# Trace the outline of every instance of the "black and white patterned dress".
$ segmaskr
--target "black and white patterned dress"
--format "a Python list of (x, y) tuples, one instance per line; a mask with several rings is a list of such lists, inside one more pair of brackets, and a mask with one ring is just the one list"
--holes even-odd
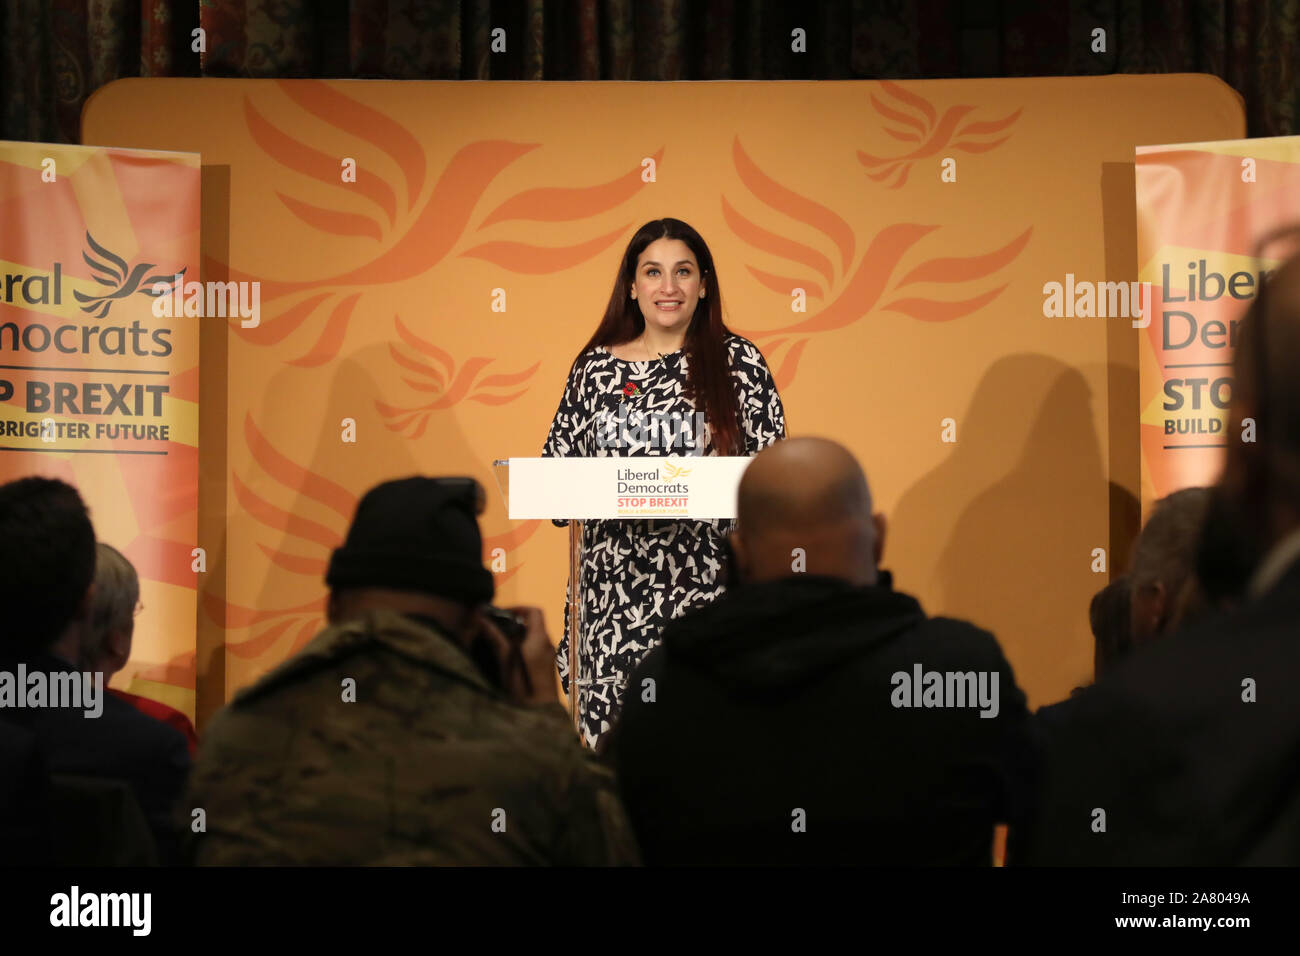
[[(582, 678), (577, 691), (584, 738), (593, 747), (616, 717), (628, 676), (649, 649), (657, 643), (663, 624), (693, 607), (713, 601), (722, 592), (725, 575), (724, 540), (734, 524), (729, 520), (628, 519), (587, 521), (584, 526), (585, 556), (583, 582), (586, 628), (579, 652)], [(685, 393), (688, 362), (682, 350), (651, 361), (624, 361), (601, 346), (587, 351), (571, 372), (542, 453), (547, 457), (636, 457), (716, 453), (709, 428)], [(726, 341), (733, 384), (736, 390), (744, 453), (750, 456), (785, 436), (784, 410), (771, 374), (759, 349), (741, 336), (729, 335)], [(556, 658), (566, 694), (568, 689), (567, 592), (566, 623)]]

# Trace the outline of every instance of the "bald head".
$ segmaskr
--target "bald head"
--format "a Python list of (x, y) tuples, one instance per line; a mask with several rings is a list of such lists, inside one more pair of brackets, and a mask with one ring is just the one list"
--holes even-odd
[(738, 492), (738, 526), (731, 539), (742, 579), (771, 580), (802, 572), (840, 577), (861, 585), (874, 584), (883, 540), (883, 517), (872, 515), (871, 497), (863, 471), (850, 452), (838, 443), (822, 438), (804, 437), (783, 440), (761, 451), (743, 473)]

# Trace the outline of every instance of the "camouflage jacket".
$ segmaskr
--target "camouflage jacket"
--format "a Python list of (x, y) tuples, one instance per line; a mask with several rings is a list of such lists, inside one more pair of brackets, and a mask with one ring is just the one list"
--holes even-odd
[[(373, 611), (358, 619), (325, 629), (295, 656), (237, 695), (204, 732), (185, 807), (190, 860), (201, 865), (602, 865), (638, 863), (637, 849), (610, 771), (581, 747), (561, 705), (516, 705), (486, 681), (466, 653), (421, 623), (390, 611)], [(348, 678), (354, 681), (354, 702), (346, 702)], [(206, 832), (194, 833), (196, 819), (204, 819)]]

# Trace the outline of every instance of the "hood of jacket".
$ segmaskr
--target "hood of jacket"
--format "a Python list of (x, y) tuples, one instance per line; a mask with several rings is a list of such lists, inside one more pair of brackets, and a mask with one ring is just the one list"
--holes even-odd
[(670, 623), (662, 634), (667, 659), (696, 668), (733, 690), (759, 694), (784, 692), (817, 679), (878, 647), (927, 620), (917, 599), (893, 590), (889, 571), (880, 571), (877, 585), (863, 587), (829, 576), (802, 574), (779, 580), (747, 583), (731, 588), (717, 600)]

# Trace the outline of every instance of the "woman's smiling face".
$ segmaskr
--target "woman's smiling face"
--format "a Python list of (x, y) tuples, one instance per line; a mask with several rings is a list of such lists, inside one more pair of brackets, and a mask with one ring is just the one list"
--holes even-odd
[(698, 263), (688, 245), (681, 240), (662, 238), (650, 244), (638, 257), (633, 294), (647, 325), (666, 332), (683, 331), (690, 321), (704, 289)]

